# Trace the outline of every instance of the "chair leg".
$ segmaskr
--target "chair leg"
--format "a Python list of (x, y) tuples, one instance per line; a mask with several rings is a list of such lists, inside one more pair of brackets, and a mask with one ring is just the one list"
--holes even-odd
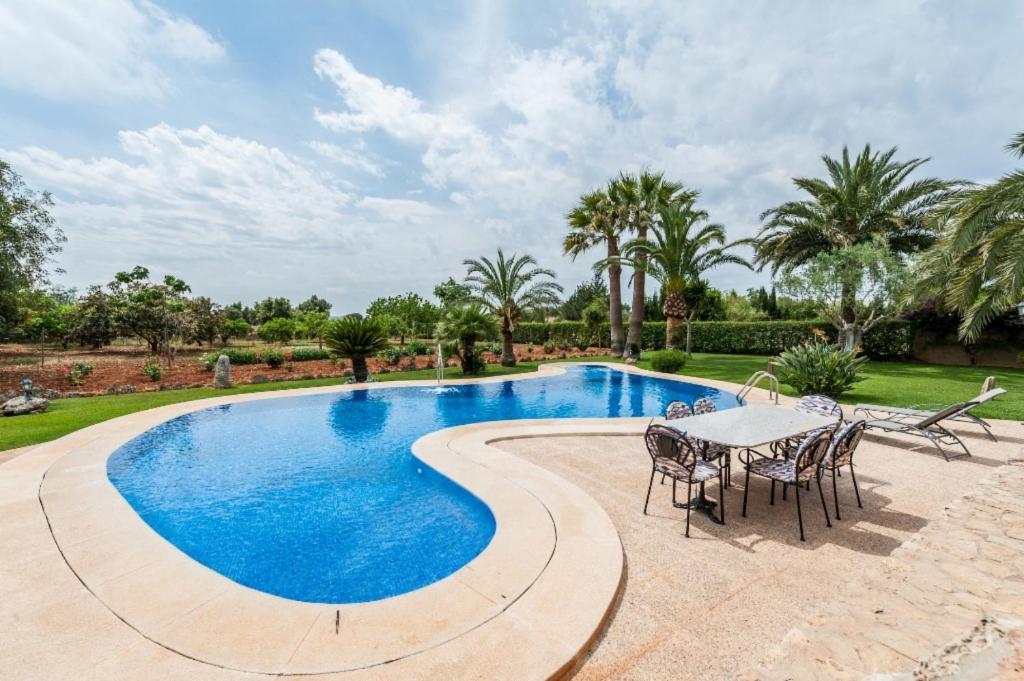
[(837, 483), (836, 474), (837, 470), (834, 465), (832, 468), (832, 481), (833, 491), (835, 510), (836, 519), (841, 520), (838, 497), (837, 488)]
[[(772, 480), (771, 484), (771, 488), (770, 505), (774, 505), (775, 501), (775, 488), (776, 484), (775, 480)], [(785, 487), (784, 490), (785, 492)]]
[[(685, 535), (688, 539), (690, 535), (690, 523), (691, 505), (688, 500), (686, 508), (686, 528)], [(692, 483), (688, 482), (688, 486), (687, 499), (689, 500), (692, 499)]]
[(796, 498), (796, 502), (798, 517), (798, 521), (800, 533), (800, 540), (805, 541), (804, 529), (802, 519), (802, 513), (800, 499), (800, 484), (795, 484), (794, 486)]
[(725, 524), (725, 496), (724, 492), (725, 488), (725, 472), (724, 469), (719, 472), (719, 485), (720, 489), (719, 496), (720, 516), (720, 520), (723, 525)]
[(677, 493), (676, 495), (677, 487), (677, 480), (673, 477), (672, 486), (672, 502), (674, 506), (677, 502)]
[(656, 470), (652, 468), (652, 471), (644, 507), (643, 512), (646, 516), (647, 513), (651, 492), (653, 485), (653, 480), (656, 474)]
[(823, 509), (825, 515), (827, 527), (832, 527), (828, 510), (821, 484), (821, 476), (819, 473), (816, 477), (817, 486), (819, 490), (819, 495), (822, 503)]
[(851, 476), (853, 483), (857, 500), (858, 507), (863, 508), (860, 497), (858, 485), (856, 479), (852, 462), (851, 460), (850, 466)]
[(663, 474), (661, 479), (661, 483), (660, 484), (664, 485), (666, 476), (666, 474)]
[(747, 502), (749, 490), (749, 483), (750, 479), (749, 468), (746, 470), (745, 481), (744, 496), (742, 513), (742, 517), (747, 517)]

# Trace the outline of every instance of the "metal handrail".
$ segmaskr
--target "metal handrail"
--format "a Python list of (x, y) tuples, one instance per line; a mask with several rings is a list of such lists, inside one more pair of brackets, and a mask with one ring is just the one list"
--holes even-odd
[(769, 399), (773, 398), (776, 405), (779, 403), (779, 384), (778, 380), (771, 372), (761, 370), (754, 373), (746, 382), (743, 387), (737, 394), (737, 401), (742, 402), (743, 398), (764, 378), (769, 379), (768, 383)]

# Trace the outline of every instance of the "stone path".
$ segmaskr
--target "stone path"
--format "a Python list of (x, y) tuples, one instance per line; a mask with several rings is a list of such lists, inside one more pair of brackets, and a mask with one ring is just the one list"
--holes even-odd
[(1024, 462), (1017, 460), (975, 484), (966, 479), (966, 496), (948, 506), (942, 515), (896, 550), (872, 577), (843, 591), (836, 600), (790, 631), (769, 667), (756, 670), (743, 678), (761, 681), (783, 681), (809, 679), (913, 678), (972, 679), (1024, 679), (1021, 657), (1004, 659), (998, 676), (972, 672), (970, 659), (953, 675), (909, 674), (943, 647), (968, 634), (985, 617), (1011, 621), (1024, 619)]

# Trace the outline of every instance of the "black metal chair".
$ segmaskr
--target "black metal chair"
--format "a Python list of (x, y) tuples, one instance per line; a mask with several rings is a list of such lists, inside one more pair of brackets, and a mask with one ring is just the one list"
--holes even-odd
[[(725, 468), (725, 487), (731, 487), (731, 448), (717, 443), (706, 442), (692, 438), (700, 447), (705, 459), (715, 462)], [(707, 398), (700, 398), (693, 403), (693, 416), (717, 412), (717, 407), (713, 401)]]
[[(821, 485), (821, 464), (828, 452), (833, 433), (825, 428), (811, 433), (804, 439), (791, 458), (780, 458), (766, 457), (752, 448), (747, 450), (747, 460), (743, 510), (742, 515), (746, 518), (751, 473), (772, 480), (770, 503), (774, 506), (776, 481), (786, 486), (792, 484), (795, 492), (801, 542), (805, 541), (800, 494), (801, 484), (814, 478), (817, 483), (826, 521), (827, 527), (831, 527), (831, 522)], [(755, 458), (752, 454), (756, 454), (760, 458)]]
[[(645, 434), (645, 440), (652, 462), (652, 470), (643, 512), (647, 513), (654, 477), (658, 472), (672, 479), (672, 500), (675, 505), (677, 482), (687, 483), (687, 501), (692, 499), (692, 489), (694, 484), (700, 484), (700, 494), (703, 495), (705, 482), (719, 477), (719, 518), (724, 525), (725, 512), (723, 471), (719, 466), (703, 459), (685, 433), (661, 424), (650, 424)], [(686, 527), (685, 536), (689, 538), (691, 504), (686, 504)]]
[(859, 418), (849, 424), (833, 439), (826, 456), (822, 462), (821, 467), (822, 473), (831, 472), (836, 519), (841, 521), (837, 488), (837, 475), (844, 466), (849, 466), (857, 501), (857, 507), (863, 508), (855, 475), (853, 463), (853, 456), (865, 432), (866, 424), (865, 419)]

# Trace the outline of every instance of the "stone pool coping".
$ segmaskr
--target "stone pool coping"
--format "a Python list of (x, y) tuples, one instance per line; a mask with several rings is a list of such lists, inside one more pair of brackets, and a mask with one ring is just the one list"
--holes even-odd
[[(172, 652), (220, 668), (271, 675), (334, 675), (342, 677), (448, 678), (467, 669), (514, 670), (518, 678), (555, 678), (572, 669), (604, 624), (620, 588), (624, 566), (621, 542), (607, 514), (593, 499), (563, 478), (489, 445), (497, 440), (544, 435), (629, 434), (643, 431), (647, 418), (554, 419), (473, 424), (427, 434), (413, 445), (415, 456), (479, 496), (494, 512), (497, 528), (490, 545), (470, 563), (443, 580), (406, 594), (370, 603), (335, 605), (296, 602), (244, 587), (197, 563), (154, 532), (119, 494), (106, 477), (106, 459), (123, 443), (172, 417), (223, 404), (360, 390), (426, 386), (422, 380), (379, 384), (334, 386), (232, 396), (171, 405), (100, 423), (34, 449), (30, 456), (38, 481), (38, 500), (61, 556), (88, 592), (136, 633)], [(730, 384), (681, 376), (669, 376), (617, 364), (586, 362), (628, 372), (734, 390)], [(525, 380), (564, 373), (560, 365), (542, 365), (537, 373), (453, 381), (448, 384)]]

